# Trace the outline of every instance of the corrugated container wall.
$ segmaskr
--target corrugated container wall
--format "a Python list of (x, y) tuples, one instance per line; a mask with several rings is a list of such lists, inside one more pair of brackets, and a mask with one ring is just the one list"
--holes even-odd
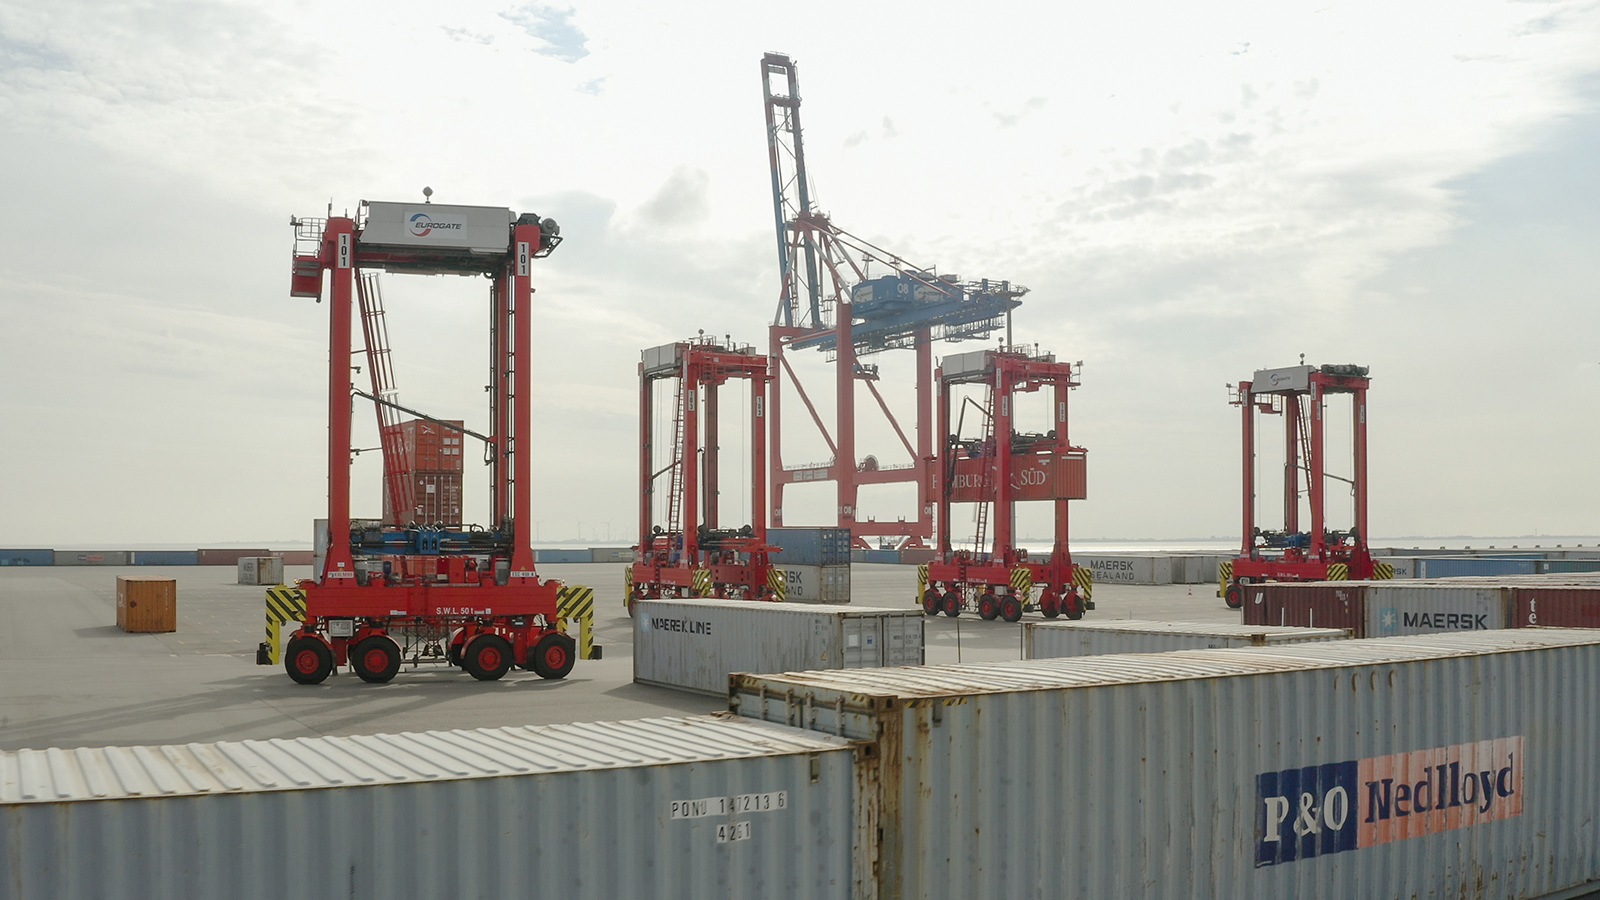
[(923, 661), (923, 617), (920, 609), (853, 608), (831, 609), (802, 604), (705, 599), (701, 600), (648, 600), (635, 602), (634, 613), (634, 681), (725, 696), (730, 672), (779, 672), (789, 670), (915, 665)]
[(779, 898), (845, 900), (853, 894), (854, 752), (847, 742), (829, 736), (717, 716), (593, 724), (131, 748), (0, 752), (0, 896), (38, 900), (198, 898), (379, 898), (393, 900), (482, 897), (614, 900), (621, 898)]
[(851, 603), (851, 569), (849, 565), (812, 566), (788, 564), (779, 564), (785, 576), (785, 598), (791, 602), (842, 604)]
[(1377, 581), (1364, 583), (1365, 603), (1365, 637), (1383, 637), (1442, 632), (1509, 628), (1512, 620), (1510, 589), (1495, 585), (1459, 585)]
[(50, 566), (54, 564), (54, 551), (47, 549), (0, 549), (0, 566)]
[(164, 566), (191, 566), (198, 565), (199, 553), (195, 550), (181, 551), (167, 550), (163, 551), (159, 550), (154, 551), (138, 550), (131, 553), (130, 564), (135, 565)]
[(282, 560), (285, 566), (311, 566), (314, 561), (314, 550), (301, 550), (272, 551), (271, 555)]
[[(463, 433), (439, 424), (423, 420), (408, 420), (401, 423), (404, 446), (403, 469), (414, 474), (429, 473), (460, 473), (463, 468)], [(448, 422), (457, 428), (464, 426), (464, 421), (458, 420)]]
[(246, 557), (240, 559), (237, 565), (237, 583), (244, 585), (275, 585), (282, 584), (284, 580), (284, 561), (276, 557)]
[(846, 528), (795, 528), (786, 527), (767, 529), (767, 542), (781, 549), (772, 555), (772, 561), (785, 564), (811, 566), (849, 564), (851, 560), (851, 531)]
[(1565, 586), (1544, 588), (1536, 587), (1515, 587), (1511, 589), (1514, 610), (1512, 627), (1532, 627), (1537, 626), (1571, 628), (1600, 628), (1600, 587)]
[(125, 566), (129, 564), (129, 551), (88, 551), (54, 550), (52, 564), (56, 566)]
[(1323, 627), (1349, 629), (1355, 637), (1364, 637), (1366, 624), (1363, 582), (1269, 583), (1245, 585), (1244, 591), (1243, 620), (1246, 625), (1265, 626)]
[(593, 561), (592, 551), (588, 549), (538, 549), (534, 551), (536, 563), (587, 563)]
[(1168, 573), (1166, 578), (1158, 581), (1155, 574), (1156, 558), (1148, 557), (1073, 553), (1071, 558), (1075, 564), (1091, 568), (1095, 584), (1109, 583), (1116, 584), (1146, 584), (1169, 583), (1170, 573), (1163, 557), (1164, 569)]
[(221, 566), (236, 567), (239, 559), (246, 557), (258, 557), (270, 555), (270, 551), (265, 549), (203, 549), (197, 550), (198, 565), (207, 566)]
[(1529, 558), (1491, 558), (1477, 557), (1465, 558), (1433, 557), (1420, 560), (1416, 577), (1427, 578), (1530, 575), (1536, 573), (1536, 560)]
[(929, 900), (1028, 897), (1360, 900), (1429, 897), (1474, 900), (1538, 898), (1600, 880), (1600, 753), (1600, 633), (1579, 630), (1523, 629), (1403, 638), (957, 666), (743, 676), (730, 699), (740, 714), (876, 742), (875, 767), (862, 778), (876, 793), (878, 896)]
[(606, 548), (591, 548), (590, 552), (591, 556), (590, 561), (597, 563), (631, 563), (634, 559), (634, 550), (629, 548), (604, 547)]
[(116, 625), (124, 631), (134, 633), (163, 633), (176, 631), (176, 579), (140, 575), (136, 576), (118, 576), (116, 580)]
[(1106, 622), (1023, 622), (1023, 659), (1040, 659), (1122, 653), (1150, 653), (1192, 649), (1218, 649), (1346, 639), (1352, 635), (1344, 629), (1238, 625), (1130, 620), (1117, 620)]

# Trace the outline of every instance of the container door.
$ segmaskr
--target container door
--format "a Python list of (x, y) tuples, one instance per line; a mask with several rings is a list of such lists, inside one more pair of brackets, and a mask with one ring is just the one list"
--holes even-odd
[(875, 667), (881, 665), (879, 648), (881, 644), (879, 632), (878, 617), (866, 616), (841, 616), (844, 640), (843, 655), (843, 668)]
[(882, 635), (882, 665), (889, 666), (922, 665), (925, 661), (923, 646), (923, 633), (924, 623), (921, 616), (908, 616), (894, 615), (880, 617)]

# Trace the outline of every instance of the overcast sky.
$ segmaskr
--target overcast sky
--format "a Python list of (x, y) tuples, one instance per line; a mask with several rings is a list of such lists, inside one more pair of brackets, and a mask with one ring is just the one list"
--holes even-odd
[[(290, 216), (353, 212), (360, 199), (414, 200), (506, 206), (558, 219), (566, 242), (537, 268), (535, 498), (540, 539), (626, 540), (634, 523), (638, 351), (704, 330), (762, 344), (778, 291), (759, 74), (761, 53), (780, 50), (798, 60), (814, 196), (839, 225), (944, 273), (1015, 280), (1032, 288), (1015, 320), (1016, 337), (1085, 364), (1071, 434), (1090, 451), (1090, 499), (1074, 506), (1074, 534), (1088, 538), (1232, 535), (1238, 530), (1238, 418), (1224, 387), (1261, 367), (1337, 361), (1371, 365), (1372, 528), (1375, 535), (1600, 534), (1600, 251), (1600, 4), (1589, 2), (1026, 4), (576, 4), (78, 3), (0, 2), (0, 546), (304, 540), (325, 506), (326, 305), (289, 298)], [(384, 286), (402, 402), (485, 429), (487, 284), (481, 280), (389, 276)], [(369, 453), (356, 462), (356, 514), (377, 515), (379, 462)], [(880, 357), (893, 404), (910, 413), (905, 354)], [(895, 440), (869, 426), (858, 450), (895, 462)], [(484, 520), (485, 475), (468, 467), (469, 518)], [(912, 512), (889, 496), (863, 495), (863, 512), (888, 518)], [(788, 503), (791, 525), (801, 509), (832, 507), (826, 493)], [(358, 405), (359, 442), (374, 446), (369, 407)], [(822, 459), (798, 438), (790, 460)]]

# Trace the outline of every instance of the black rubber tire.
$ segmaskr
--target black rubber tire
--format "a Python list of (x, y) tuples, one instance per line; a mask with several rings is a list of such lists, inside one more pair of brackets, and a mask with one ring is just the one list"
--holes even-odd
[(997, 596), (991, 591), (987, 591), (978, 599), (978, 613), (981, 619), (992, 621), (999, 615), (1000, 607), (1000, 602)]
[(1243, 592), (1241, 587), (1238, 583), (1234, 582), (1228, 585), (1224, 593), (1224, 600), (1228, 608), (1236, 610), (1242, 608), (1243, 602)]
[(960, 613), (962, 605), (960, 595), (954, 590), (949, 590), (943, 597), (943, 611), (945, 615), (952, 618), (957, 617)]
[(300, 684), (314, 685), (323, 682), (333, 671), (334, 666), (331, 648), (322, 640), (312, 637), (298, 637), (290, 640), (285, 650), (284, 659), (285, 668), (291, 679)]
[(1063, 611), (1069, 620), (1079, 620), (1083, 618), (1085, 610), (1084, 603), (1081, 597), (1073, 591), (1063, 596), (1062, 601)]
[(1058, 617), (1062, 611), (1060, 602), (1052, 595), (1047, 594), (1040, 599), (1039, 607), (1042, 614), (1049, 619), (1054, 619)]
[(928, 616), (937, 616), (942, 610), (942, 598), (936, 590), (929, 588), (924, 594), (922, 600), (923, 612)]
[(1008, 595), (1000, 599), (1000, 615), (1005, 621), (1014, 623), (1020, 621), (1023, 614), (1022, 603), (1014, 596)]
[(468, 642), (462, 653), (463, 667), (476, 679), (482, 681), (491, 681), (501, 679), (511, 667), (514, 658), (511, 644), (501, 636), (491, 633), (483, 633)]
[(542, 678), (549, 680), (558, 680), (564, 678), (572, 671), (577, 655), (576, 642), (567, 635), (556, 632), (546, 633), (528, 652), (533, 671)]
[(353, 669), (362, 680), (371, 683), (385, 683), (393, 679), (401, 667), (402, 661), (400, 648), (392, 638), (380, 635), (374, 635), (357, 642), (349, 657)]
[(452, 635), (450, 643), (447, 645), (446, 656), (448, 663), (453, 666), (459, 668), (463, 667), (462, 652), (466, 643), (465, 639), (457, 640), (458, 632)]

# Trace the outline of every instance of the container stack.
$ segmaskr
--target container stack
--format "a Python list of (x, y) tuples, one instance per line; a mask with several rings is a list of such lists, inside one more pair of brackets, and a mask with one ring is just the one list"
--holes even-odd
[(1026, 622), (1023, 626), (1023, 658), (1039, 659), (1123, 653), (1149, 653), (1196, 649), (1217, 649), (1342, 640), (1352, 636), (1349, 629), (1238, 625), (1211, 623), (1166, 622), (1128, 619), (1097, 622)]
[(1382, 637), (1542, 626), (1561, 627), (1600, 627), (1600, 575), (1579, 573), (1478, 578), (1465, 577), (1431, 580), (1268, 583), (1247, 586), (1244, 598), (1244, 621), (1247, 626), (1289, 626), (1347, 628), (1357, 637)]
[(768, 543), (781, 548), (773, 556), (773, 561), (785, 574), (786, 592), (785, 599), (791, 602), (830, 603), (849, 603), (851, 596), (850, 566), (852, 537), (849, 528), (786, 528), (768, 528)]
[(442, 424), (424, 420), (405, 420), (401, 425), (404, 449), (402, 460), (402, 477), (410, 486), (415, 507), (409, 511), (394, 511), (387, 480), (384, 485), (383, 503), (384, 521), (397, 524), (418, 523), (458, 526), (462, 523), (463, 432), (445, 426), (463, 427), (463, 421), (452, 421)]

